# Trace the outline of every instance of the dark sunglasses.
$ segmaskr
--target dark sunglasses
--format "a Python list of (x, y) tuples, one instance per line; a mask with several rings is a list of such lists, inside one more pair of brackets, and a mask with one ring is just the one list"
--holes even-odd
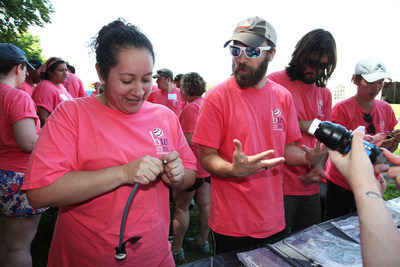
[(367, 133), (374, 134), (375, 134), (376, 131), (374, 126), (372, 122), (372, 116), (370, 114), (364, 113), (364, 114), (363, 118), (365, 122), (369, 123), (369, 124), (366, 129), (367, 131)]
[(308, 66), (313, 68), (317, 68), (315, 67), (318, 66), (318, 69), (322, 71), (328, 68), (330, 64), (328, 63), (320, 63), (315, 60), (311, 58), (308, 58), (306, 64)]

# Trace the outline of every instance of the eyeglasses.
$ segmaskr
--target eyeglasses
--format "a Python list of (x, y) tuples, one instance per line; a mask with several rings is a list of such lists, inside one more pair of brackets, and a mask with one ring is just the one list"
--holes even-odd
[(308, 66), (314, 68), (317, 66), (318, 66), (318, 69), (322, 71), (326, 69), (327, 69), (330, 64), (328, 63), (320, 63), (315, 60), (316, 59), (308, 58), (306, 64)]
[(367, 131), (367, 133), (374, 134), (375, 134), (376, 131), (374, 126), (372, 122), (372, 116), (370, 114), (364, 113), (364, 114), (363, 118), (365, 122), (369, 123), (369, 124), (366, 129)]
[(233, 57), (238, 57), (240, 56), (242, 51), (244, 51), (246, 56), (249, 58), (259, 58), (261, 55), (262, 51), (269, 51), (271, 48), (271, 46), (261, 47), (252, 48), (250, 47), (243, 47), (232, 45), (230, 45), (230, 52)]

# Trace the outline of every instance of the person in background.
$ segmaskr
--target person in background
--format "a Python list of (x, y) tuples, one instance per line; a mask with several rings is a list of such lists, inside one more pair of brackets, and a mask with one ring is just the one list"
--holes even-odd
[[(365, 126), (359, 126), (353, 133), (353, 137), (350, 152), (344, 155), (336, 151), (329, 151), (330, 158), (331, 162), (343, 176), (353, 192), (357, 210), (360, 226), (360, 230), (361, 250), (363, 262), (363, 266), (398, 266), (400, 261), (400, 256), (399, 252), (400, 244), (400, 233), (386, 207), (381, 194), (380, 185), (377, 181), (375, 176), (373, 167), (367, 154), (364, 149), (363, 143), (365, 132)], [(388, 175), (398, 180), (400, 172), (400, 166), (390, 167), (379, 164), (375, 169), (380, 169), (383, 171), (387, 171)], [(382, 153), (388, 158), (391, 163), (400, 165), (400, 157), (392, 154), (387, 150)]]
[(66, 81), (68, 77), (68, 73), (65, 61), (60, 58), (56, 57), (50, 57), (46, 62), (39, 70), (40, 74), (41, 81), (36, 87), (32, 95), (32, 98), (37, 106), (38, 114), (41, 123), (41, 127), (43, 127), (46, 121), (49, 116), (60, 103), (64, 101), (72, 98), (72, 97), (65, 88), (62, 83)]
[[(386, 68), (384, 64), (380, 59), (374, 58), (364, 58), (356, 64), (355, 71), (352, 77), (352, 81), (357, 87), (356, 95), (337, 103), (333, 108), (332, 122), (339, 124), (345, 127), (349, 130), (354, 130), (360, 125), (365, 126), (368, 135), (383, 134), (389, 138), (384, 140), (381, 147), (388, 149), (393, 152), (397, 148), (400, 138), (400, 134), (395, 131), (395, 136), (391, 137), (386, 134), (392, 131), (398, 122), (391, 106), (384, 101), (375, 99), (382, 89), (385, 81), (388, 77), (386, 73)], [(349, 185), (341, 174), (330, 161), (328, 161), (327, 172), (327, 186), (326, 207), (328, 219), (332, 219), (356, 211), (356, 205), (353, 193)], [(381, 194), (383, 194), (386, 188), (386, 183), (381, 175), (377, 173), (376, 177), (381, 184)]]
[(320, 145), (312, 149), (304, 148), (306, 152), (293, 143), (301, 138), (296, 111), (291, 94), (283, 87), (265, 77), (269, 62), (275, 57), (277, 36), (272, 24), (261, 18), (255, 17), (243, 20), (237, 25), (231, 38), (225, 43), (225, 47), (232, 43), (229, 47), (232, 58), (232, 70), (233, 76), (208, 91), (204, 98), (195, 132), (192, 141), (199, 144), (200, 157), (202, 165), (212, 176), (211, 184), (209, 226), (212, 230), (214, 245), (217, 254), (261, 245), (281, 239), (284, 235), (285, 224), (282, 185), (282, 163), (297, 165), (314, 165), (321, 153)]
[(32, 260), (30, 252), (31, 243), (36, 234), (41, 215), (46, 209), (33, 209), (28, 202), (26, 195), (20, 191), (24, 178), (31, 152), (36, 142), (40, 127), (35, 105), (31, 98), (26, 92), (16, 89), (24, 82), (28, 65), (25, 52), (10, 43), (0, 43), (0, 50), (0, 163), (0, 261), (3, 266), (32, 266)]
[[(83, 83), (79, 77), (75, 75), (75, 68), (67, 63), (67, 68), (69, 72), (68, 77), (66, 81), (62, 82), (62, 84), (73, 98), (83, 97), (88, 96), (87, 92), (85, 90)], [(72, 70), (74, 71), (72, 73), (71, 69)]]
[(158, 79), (156, 81), (158, 88), (154, 86), (147, 100), (147, 101), (158, 104), (164, 105), (170, 109), (179, 117), (182, 110), (187, 103), (187, 102), (183, 100), (179, 89), (175, 87), (173, 80), (173, 74), (171, 70), (165, 68), (157, 71), (153, 78)]
[[(332, 116), (332, 98), (330, 90), (326, 87), (327, 81), (331, 76), (336, 66), (337, 57), (335, 41), (331, 33), (323, 29), (316, 29), (309, 32), (302, 37), (296, 45), (292, 58), (285, 70), (278, 71), (268, 75), (269, 79), (283, 86), (290, 91), (293, 97), (297, 112), (297, 116), (302, 136), (301, 140), (297, 141), (296, 144), (299, 148), (303, 145), (310, 147), (314, 145), (316, 138), (308, 133), (309, 128), (313, 119), (317, 118), (323, 121), (330, 121)], [(286, 228), (285, 230), (287, 234), (304, 229), (310, 226), (321, 222), (321, 204), (319, 190), (319, 181), (325, 177), (325, 166), (328, 155), (327, 152), (317, 164), (312, 167), (308, 166), (291, 166), (284, 163), (283, 186)]]
[[(196, 178), (196, 159), (186, 141), (177, 118), (169, 109), (145, 101), (151, 88), (154, 62), (153, 46), (147, 37), (135, 26), (118, 19), (103, 27), (93, 41), (92, 46), (96, 53), (96, 69), (100, 80), (104, 85), (104, 93), (62, 102), (48, 119), (37, 142), (28, 167), (27, 178), (22, 185), (33, 207), (56, 206), (60, 209), (50, 249), (48, 262), (49, 266), (118, 266), (122, 264), (129, 266), (175, 266), (167, 236), (170, 224), (169, 187), (184, 190), (192, 186)], [(121, 221), (126, 203), (133, 189), (137, 187), (125, 222), (124, 241), (138, 240), (126, 243), (126, 257), (122, 263), (115, 260), (115, 248), (119, 245)]]
[(191, 72), (183, 76), (181, 85), (181, 93), (184, 100), (188, 102), (182, 111), (179, 118), (184, 135), (188, 143), (196, 157), (197, 161), (197, 178), (195, 184), (187, 190), (183, 191), (173, 190), (173, 202), (174, 206), (173, 225), (173, 233), (172, 252), (175, 260), (182, 262), (186, 259), (182, 246), (185, 234), (189, 226), (190, 220), (189, 206), (192, 199), (194, 198), (199, 208), (200, 218), (200, 234), (195, 238), (188, 239), (188, 246), (195, 248), (202, 253), (208, 254), (210, 252), (208, 240), (209, 230), (208, 224), (210, 197), (210, 174), (202, 168), (199, 156), (198, 144), (194, 143), (192, 139), (195, 130), (200, 109), (203, 100), (202, 96), (206, 91), (206, 83), (202, 77), (196, 72)]
[(175, 76), (174, 80), (174, 84), (176, 88), (181, 88), (181, 82), (183, 75), (184, 74), (179, 74)]
[(92, 94), (97, 95), (102, 94), (104, 91), (104, 85), (100, 82), (96, 82), (92, 84), (95, 90), (92, 93)]
[(42, 65), (42, 64), (41, 60), (37, 59), (30, 59), (28, 62), (34, 69), (28, 67), (27, 70), (28, 74), (25, 81), (19, 88), (20, 89), (26, 92), (31, 96), (36, 86), (40, 81), (39, 73), (38, 70)]
[(70, 73), (75, 74), (76, 71), (74, 66), (70, 65), (69, 62), (66, 62), (68, 71)]

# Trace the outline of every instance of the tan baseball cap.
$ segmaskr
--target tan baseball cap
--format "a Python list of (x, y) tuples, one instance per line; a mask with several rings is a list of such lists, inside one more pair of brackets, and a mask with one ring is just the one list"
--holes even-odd
[(238, 41), (243, 43), (250, 47), (258, 47), (267, 39), (273, 43), (276, 47), (277, 40), (277, 36), (276, 32), (274, 28), (270, 23), (263, 19), (258, 17), (251, 17), (253, 18), (248, 18), (239, 22), (235, 29), (231, 38), (224, 45), (225, 48), (231, 41)]

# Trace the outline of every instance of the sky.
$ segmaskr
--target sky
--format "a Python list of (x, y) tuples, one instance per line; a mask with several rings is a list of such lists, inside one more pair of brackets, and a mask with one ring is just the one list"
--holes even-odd
[(82, 80), (86, 88), (90, 84), (99, 80), (95, 68), (95, 54), (88, 45), (102, 27), (120, 17), (137, 26), (144, 32), (153, 44), (156, 56), (154, 71), (163, 68), (171, 69), (174, 74), (192, 72), (197, 72), (206, 79), (207, 85), (214, 85), (228, 78), (231, 73), (232, 59), (227, 49), (222, 46), (231, 36), (238, 22), (249, 17), (258, 16), (267, 20), (273, 25), (277, 33), (277, 51), (275, 57), (269, 66), (267, 74), (286, 68), (296, 44), (301, 37), (313, 29), (320, 28), (330, 31), (336, 40), (338, 60), (336, 69), (327, 85), (332, 90), (341, 84), (353, 91), (350, 80), (357, 62), (365, 57), (378, 57), (385, 63), (388, 73), (393, 80), (400, 81), (400, 21), (399, 17), (400, 0), (301, 0), (252, 1), (240, 0), (204, 0), (200, 1), (184, 0), (143, 0), (139, 1), (135, 0), (51, 0), (55, 11), (51, 16), (51, 24), (45, 24), (44, 28), (30, 27), (32, 34), (40, 37), (43, 55), (48, 58), (54, 56), (61, 57), (76, 68), (76, 73)]

